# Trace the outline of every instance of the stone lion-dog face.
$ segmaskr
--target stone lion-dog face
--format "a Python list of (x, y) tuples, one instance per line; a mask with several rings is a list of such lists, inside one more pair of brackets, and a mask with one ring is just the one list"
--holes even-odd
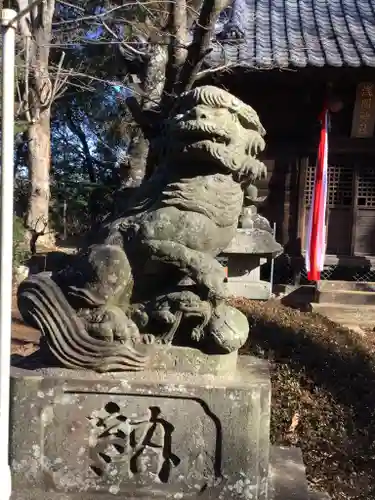
[(179, 155), (185, 159), (211, 163), (220, 166), (219, 170), (225, 170), (233, 172), (235, 180), (242, 182), (251, 181), (266, 174), (265, 165), (255, 158), (265, 147), (265, 142), (263, 138), (265, 131), (256, 112), (252, 108), (224, 90), (211, 86), (204, 86), (182, 94), (176, 104), (173, 118), (167, 123), (167, 130), (168, 140), (180, 145)]

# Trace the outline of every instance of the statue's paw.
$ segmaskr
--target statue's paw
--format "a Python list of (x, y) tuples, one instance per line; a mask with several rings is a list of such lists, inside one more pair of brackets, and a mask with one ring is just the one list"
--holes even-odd
[(211, 264), (209, 269), (205, 270), (207, 271), (201, 275), (199, 282), (202, 285), (206, 288), (207, 296), (202, 298), (200, 299), (207, 300), (212, 303), (213, 300), (225, 300), (228, 296), (227, 286), (225, 282), (226, 273), (224, 269), (215, 259)]
[(156, 311), (154, 315), (155, 319), (159, 320), (160, 321), (166, 325), (172, 325), (174, 324), (176, 320), (176, 316), (171, 311), (167, 310), (158, 310), (160, 311)]
[(195, 342), (199, 342), (202, 340), (203, 334), (203, 328), (201, 327), (194, 327), (191, 333), (191, 339)]
[(155, 336), (151, 334), (144, 334), (142, 335), (141, 336), (141, 341), (142, 343), (147, 345), (154, 344), (155, 342)]
[(226, 284), (225, 284), (224, 280), (219, 279), (215, 280), (214, 280), (209, 283), (207, 283), (207, 287), (209, 291), (208, 296), (209, 301), (212, 302), (220, 302), (228, 298), (228, 292)]
[(267, 178), (267, 168), (264, 163), (253, 157), (251, 157), (246, 159), (246, 160), (239, 170), (238, 169), (237, 176), (238, 180), (243, 181), (245, 180), (250, 181), (257, 179)]

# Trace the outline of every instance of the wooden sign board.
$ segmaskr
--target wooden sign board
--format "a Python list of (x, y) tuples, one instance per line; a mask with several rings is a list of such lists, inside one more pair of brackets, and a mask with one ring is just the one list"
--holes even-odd
[(357, 88), (355, 104), (353, 113), (351, 137), (354, 138), (366, 138), (373, 137), (375, 121), (375, 82), (363, 82), (358, 84)]

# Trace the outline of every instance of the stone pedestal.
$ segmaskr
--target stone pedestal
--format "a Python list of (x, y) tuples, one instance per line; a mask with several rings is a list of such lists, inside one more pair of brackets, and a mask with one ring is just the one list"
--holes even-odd
[(10, 455), (13, 478), (13, 500), (87, 500), (116, 498), (139, 499), (171, 499), (200, 498), (216, 500), (267, 500), (269, 458), (270, 381), (266, 362), (250, 357), (240, 357), (237, 363), (236, 354), (225, 356), (206, 356), (193, 349), (171, 348), (157, 353), (153, 370), (140, 373), (104, 374), (53, 368), (35, 369), (12, 368), (11, 381), (12, 398)]

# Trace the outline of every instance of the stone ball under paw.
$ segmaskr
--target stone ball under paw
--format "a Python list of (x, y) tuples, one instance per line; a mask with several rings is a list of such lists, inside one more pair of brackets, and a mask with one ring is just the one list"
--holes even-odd
[(208, 330), (209, 336), (215, 344), (222, 352), (229, 353), (237, 350), (244, 345), (248, 337), (249, 331), (249, 325), (246, 316), (239, 310), (226, 304), (222, 303), (215, 308), (210, 321)]

